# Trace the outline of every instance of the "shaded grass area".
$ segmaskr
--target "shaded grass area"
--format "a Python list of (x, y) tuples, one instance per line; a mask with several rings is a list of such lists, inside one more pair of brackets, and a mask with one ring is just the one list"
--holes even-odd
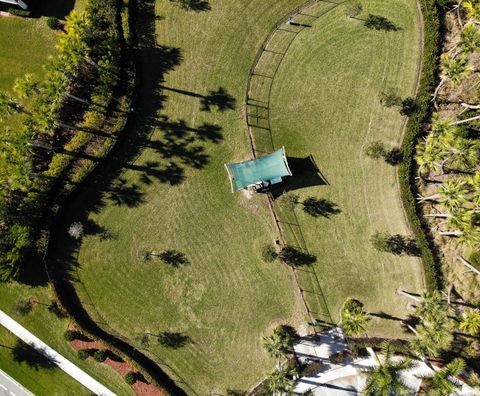
[[(275, 365), (262, 348), (260, 338), (276, 324), (286, 322), (297, 325), (305, 318), (288, 269), (278, 263), (263, 263), (261, 256), (261, 248), (277, 238), (263, 196), (249, 198), (241, 194), (232, 195), (223, 163), (250, 158), (241, 106), (249, 67), (259, 45), (275, 21), (301, 1), (245, 2), (216, 1), (211, 3), (211, 11), (200, 13), (186, 11), (168, 1), (140, 2), (138, 30), (141, 40), (140, 51), (142, 83), (135, 108), (136, 114), (127, 130), (126, 140), (90, 186), (82, 190), (67, 211), (59, 227), (55, 265), (71, 280), (86, 311), (103, 329), (132, 344), (157, 362), (183, 388), (190, 394), (225, 393), (227, 389), (248, 389)], [(84, 223), (86, 234), (80, 244), (68, 237), (67, 229), (74, 220)], [(186, 265), (173, 266), (160, 260), (161, 253), (170, 249), (183, 254)]]
[[(293, 188), (302, 201), (309, 197), (324, 198), (334, 203), (340, 212), (328, 217), (311, 217), (298, 204), (294, 214), (282, 207), (280, 200), (276, 203), (288, 241), (303, 248), (317, 256), (317, 263), (308, 269), (315, 272), (300, 275), (310, 304), (321, 321), (325, 316), (325, 304), (336, 322), (339, 318), (339, 310), (344, 298), (351, 296), (364, 302), (368, 310), (385, 312), (396, 317), (407, 315), (406, 300), (396, 295), (397, 287), (418, 291), (422, 288), (422, 269), (418, 259), (376, 252), (371, 245), (369, 237), (377, 231), (406, 235), (409, 231), (400, 204), (395, 169), (387, 164), (374, 161), (365, 155), (365, 146), (378, 139), (389, 145), (399, 145), (406, 119), (394, 110), (382, 107), (379, 99), (381, 92), (392, 88), (402, 97), (413, 96), (420, 55), (420, 39), (419, 20), (415, 0), (404, 0), (393, 3), (379, 0), (371, 0), (363, 3), (364, 12), (382, 15), (400, 28), (395, 31), (378, 31), (367, 29), (360, 20), (345, 18), (345, 6), (322, 5), (318, 12), (325, 14), (308, 28), (299, 33), (280, 67), (272, 87), (270, 119), (274, 147), (287, 146), (287, 156), (302, 158), (312, 155), (322, 175), (322, 180), (312, 185), (309, 174), (305, 175), (305, 188), (301, 188), (303, 175), (298, 177)], [(401, 337), (403, 333), (396, 321), (374, 319), (371, 334)], [(326, 14), (325, 7), (332, 8)]]
[(80, 384), (58, 368), (41, 355), (27, 345), (3, 327), (0, 327), (0, 368), (30, 391), (37, 395), (88, 395), (91, 393)]
[[(12, 283), (10, 284), (2, 284), (0, 288), (0, 308), (52, 348), (93, 377), (116, 393), (123, 395), (134, 395), (132, 389), (127, 385), (119, 374), (108, 366), (92, 361), (85, 361), (78, 359), (76, 351), (72, 348), (64, 338), (63, 334), (68, 325), (68, 319), (60, 319), (47, 309), (52, 300), (51, 294), (47, 287), (29, 287)], [(67, 385), (72, 384), (71, 390), (76, 394), (89, 394), (82, 386), (58, 369), (49, 369), (43, 374), (43, 369), (38, 372), (27, 367), (28, 364), (17, 365), (12, 355), (1, 350), (2, 355), (0, 359), (2, 369), (23, 383), (22, 376), (27, 381), (34, 379), (36, 375), (45, 376), (45, 380), (39, 378), (39, 385), (37, 393), (32, 386), (32, 391), (40, 395), (48, 395), (52, 393), (45, 392), (42, 386), (51, 386), (53, 390), (58, 389), (58, 394), (70, 394), (61, 391), (63, 385), (55, 382), (61, 380)], [(12, 310), (18, 300), (27, 300), (32, 297), (39, 302), (33, 306), (32, 311), (25, 316), (20, 316)], [(0, 340), (4, 338), (3, 327), (0, 331)], [(12, 371), (8, 371), (2, 367), (10, 367)], [(51, 385), (47, 382), (52, 374)], [(7, 341), (12, 339), (5, 335)]]

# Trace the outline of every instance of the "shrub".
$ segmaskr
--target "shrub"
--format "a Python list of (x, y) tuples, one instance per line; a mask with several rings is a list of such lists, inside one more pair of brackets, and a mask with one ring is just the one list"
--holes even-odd
[(385, 153), (384, 155), (384, 159), (388, 164), (393, 165), (397, 165), (403, 161), (403, 153), (401, 149), (397, 148), (393, 148)]
[(77, 357), (81, 360), (86, 360), (90, 355), (90, 351), (87, 349), (82, 349), (77, 351)]
[(409, 116), (413, 114), (414, 114), (417, 109), (417, 104), (414, 98), (405, 98), (401, 103), (401, 107), (400, 112), (402, 115)]
[(304, 376), (308, 377), (317, 373), (321, 370), (323, 364), (319, 361), (310, 361), (301, 367), (300, 371), (300, 375), (303, 377)]
[(82, 336), (78, 331), (70, 330), (66, 330), (64, 333), (64, 339), (70, 342), (76, 339), (78, 339), (82, 337)]
[(278, 254), (275, 250), (271, 245), (265, 245), (262, 250), (262, 259), (266, 262), (272, 262), (274, 261), (278, 258)]
[(58, 18), (53, 16), (47, 19), (47, 26), (53, 30), (58, 30), (61, 26), (61, 24)]
[(380, 96), (380, 102), (386, 107), (401, 106), (402, 102), (401, 98), (392, 90), (387, 90), (383, 92), (382, 92)]
[(78, 222), (75, 222), (71, 224), (68, 229), (68, 234), (75, 239), (80, 239), (83, 237), (84, 231), (82, 223)]
[(362, 12), (363, 8), (361, 4), (359, 3), (354, 3), (349, 5), (348, 5), (346, 9), (346, 16), (350, 18), (354, 18), (356, 17)]
[(22, 17), (29, 17), (31, 13), (31, 11), (27, 10), (13, 8), (9, 8), (8, 11), (11, 15), (14, 15)]
[(129, 371), (125, 376), (124, 378), (125, 382), (129, 385), (134, 385), (137, 379), (137, 375), (135, 372)]
[(106, 360), (107, 356), (107, 352), (104, 350), (96, 350), (93, 355), (93, 357), (96, 361), (100, 362), (104, 362)]

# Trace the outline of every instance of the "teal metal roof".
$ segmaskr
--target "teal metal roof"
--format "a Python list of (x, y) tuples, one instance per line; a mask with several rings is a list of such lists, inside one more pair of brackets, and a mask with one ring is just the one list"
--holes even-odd
[(261, 181), (267, 181), (285, 176), (291, 176), (292, 174), (289, 168), (285, 154), (285, 150), (284, 147), (272, 153), (253, 160), (243, 161), (244, 162), (225, 164), (232, 184), (232, 192), (237, 191)]

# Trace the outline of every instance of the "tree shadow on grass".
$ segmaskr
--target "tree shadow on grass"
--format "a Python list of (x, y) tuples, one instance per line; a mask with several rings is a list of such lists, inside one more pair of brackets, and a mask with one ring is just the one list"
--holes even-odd
[(322, 217), (329, 218), (333, 215), (341, 213), (341, 211), (335, 203), (327, 199), (323, 198), (318, 198), (310, 197), (302, 202), (303, 207), (303, 211), (313, 217)]
[(191, 342), (190, 337), (179, 332), (172, 332), (166, 331), (158, 334), (158, 341), (162, 346), (173, 349), (178, 349), (184, 347)]
[(58, 366), (55, 363), (43, 355), (21, 340), (17, 340), (16, 344), (11, 350), (12, 359), (16, 362), (20, 364), (24, 363), (28, 366), (38, 371), (40, 369), (51, 369)]
[(206, 0), (171, 0), (169, 1), (179, 5), (179, 7), (185, 10), (199, 12), (212, 10), (211, 9), (210, 3)]

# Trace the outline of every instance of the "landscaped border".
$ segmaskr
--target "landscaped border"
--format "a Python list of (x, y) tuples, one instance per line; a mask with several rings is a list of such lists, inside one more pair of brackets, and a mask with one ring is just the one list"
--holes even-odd
[(420, 209), (417, 205), (415, 197), (417, 193), (416, 182), (416, 166), (414, 158), (416, 145), (423, 132), (423, 127), (431, 115), (431, 97), (436, 83), (438, 66), (438, 55), (440, 39), (440, 24), (437, 5), (435, 0), (418, 0), (420, 5), (423, 17), (424, 33), (424, 42), (422, 68), (419, 87), (416, 99), (417, 109), (409, 118), (402, 144), (404, 159), (398, 170), (400, 193), (405, 212), (421, 252), (421, 257), (424, 269), (426, 287), (429, 292), (443, 288), (443, 280), (439, 259), (434, 253), (435, 251), (432, 238), (425, 223), (422, 219)]
[[(54, 233), (58, 231), (56, 225), (69, 204), (82, 189), (107, 163), (106, 159), (114, 155), (115, 149), (119, 146), (119, 142), (125, 137), (124, 131), (128, 129), (131, 121), (135, 114), (128, 114), (126, 117), (122, 116), (122, 122), (116, 124), (116, 140), (111, 142), (105, 149), (103, 158), (96, 163), (84, 173), (82, 178), (61, 202), (60, 208), (56, 214), (47, 220), (50, 233), (47, 251), (43, 257), (53, 296), (81, 333), (94, 340), (105, 344), (108, 348), (134, 367), (150, 382), (167, 395), (178, 395), (182, 396), (186, 394), (155, 362), (127, 342), (110, 334), (98, 326), (90, 317), (83, 307), (73, 287), (67, 279), (65, 279), (51, 268), (49, 272), (48, 261), (49, 253), (54, 250), (56, 239)], [(128, 46), (126, 50), (122, 48), (122, 55), (125, 55), (124, 64), (128, 63), (134, 69), (132, 73), (134, 81), (129, 81), (134, 87), (129, 86), (127, 90), (130, 95), (128, 99), (130, 107), (134, 107), (142, 84), (142, 78), (140, 74), (139, 59), (135, 52), (138, 45), (138, 35), (136, 29), (137, 9), (138, 5), (137, 0), (128, 0), (128, 15), (124, 11), (116, 17), (120, 20), (125, 41)]]

